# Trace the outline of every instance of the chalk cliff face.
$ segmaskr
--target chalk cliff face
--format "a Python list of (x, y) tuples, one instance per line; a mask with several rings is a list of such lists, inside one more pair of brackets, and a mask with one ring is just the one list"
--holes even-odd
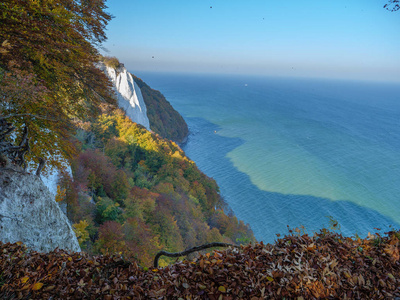
[(76, 252), (80, 251), (79, 243), (69, 223), (67, 218), (54, 200), (54, 197), (43, 183), (39, 177), (32, 175), (19, 173), (14, 171), (1, 169), (0, 172), (0, 240), (5, 243), (21, 241), (28, 247), (34, 250), (42, 252), (53, 251), (56, 247), (63, 249)]
[(143, 125), (146, 129), (150, 130), (150, 126), (145, 103), (140, 89), (136, 83), (133, 79), (131, 74), (127, 71), (125, 67), (121, 66), (116, 69), (101, 64), (100, 68), (104, 71), (114, 84), (114, 88), (118, 101), (119, 107), (123, 109), (128, 117), (134, 122)]

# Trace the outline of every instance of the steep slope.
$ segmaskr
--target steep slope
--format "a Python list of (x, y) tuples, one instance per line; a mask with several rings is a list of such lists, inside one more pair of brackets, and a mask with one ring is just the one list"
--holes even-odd
[(149, 87), (144, 81), (128, 72), (124, 66), (114, 57), (101, 57), (102, 62), (98, 64), (100, 68), (110, 78), (113, 84), (115, 93), (118, 99), (118, 106), (125, 111), (126, 115), (134, 122), (143, 125), (146, 129), (151, 130), (163, 137), (179, 143), (185, 142), (188, 132), (188, 126), (182, 117), (165, 98), (160, 92)]
[(140, 88), (142, 92), (143, 98), (147, 108), (147, 114), (150, 121), (150, 126), (153, 131), (165, 138), (181, 143), (185, 142), (188, 132), (188, 127), (181, 115), (177, 112), (160, 92), (151, 88), (142, 80), (132, 74), (133, 78)]
[(150, 130), (150, 125), (149, 120), (147, 116), (147, 111), (145, 103), (140, 89), (136, 83), (133, 79), (131, 74), (127, 71), (125, 67), (121, 64), (117, 67), (110, 66), (100, 62), (100, 69), (102, 69), (110, 79), (112, 81), (114, 90), (118, 101), (118, 106), (125, 111), (126, 115), (134, 122), (143, 125), (146, 129)]
[(21, 242), (27, 245), (31, 249), (43, 252), (51, 251), (57, 248), (73, 251), (80, 251), (79, 244), (67, 218), (61, 210), (48, 190), (39, 177), (10, 170), (1, 169), (0, 174), (0, 241), (5, 242)]
[[(216, 182), (201, 172), (194, 163), (188, 159), (177, 144), (145, 129), (127, 118), (121, 110), (105, 113), (91, 123), (87, 122), (80, 137), (83, 151), (72, 161), (73, 179), (65, 177), (61, 187), (66, 190), (66, 198), (62, 201), (68, 204), (68, 216), (75, 226), (80, 228), (82, 233), (81, 246), (83, 250), (94, 254), (121, 253), (127, 258), (136, 258), (142, 265), (149, 265), (158, 249), (170, 251), (181, 251), (189, 247), (211, 242), (245, 243), (256, 241), (250, 228), (235, 217), (227, 214), (223, 211), (224, 203), (219, 194)], [(85, 134), (93, 136), (97, 143), (88, 143)], [(164, 263), (172, 261), (167, 259)]]

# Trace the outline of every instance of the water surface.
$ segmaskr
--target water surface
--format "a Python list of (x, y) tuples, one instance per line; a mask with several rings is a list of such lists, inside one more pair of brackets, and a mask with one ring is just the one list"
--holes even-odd
[(294, 228), (303, 224), (309, 233), (329, 225), (328, 215), (340, 221), (342, 233), (349, 235), (359, 234), (364, 235), (378, 227), (387, 230), (390, 224), (397, 227), (400, 222), (400, 118), (400, 86), (386, 83), (358, 82), (347, 82), (324, 80), (287, 79), (231, 76), (144, 73), (139, 75), (152, 87), (161, 91), (186, 120), (191, 133), (184, 149), (187, 155), (209, 176), (214, 178), (220, 186), (222, 195), (239, 218), (250, 224), (257, 238), (266, 242), (273, 242), (276, 233), (287, 233), (287, 225)]

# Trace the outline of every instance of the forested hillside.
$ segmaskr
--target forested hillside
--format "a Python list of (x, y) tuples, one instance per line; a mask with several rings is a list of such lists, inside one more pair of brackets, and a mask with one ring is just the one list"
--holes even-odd
[(81, 123), (76, 144), (82, 151), (72, 161), (73, 179), (64, 174), (61, 184), (59, 201), (67, 203), (67, 215), (74, 224), (82, 249), (90, 253), (107, 254), (120, 253), (127, 258), (134, 258), (144, 265), (149, 265), (157, 252), (161, 249), (173, 252), (208, 242), (248, 243), (255, 241), (251, 229), (233, 216), (227, 216), (223, 210), (224, 203), (219, 194), (216, 182), (199, 171), (194, 162), (189, 160), (177, 144), (148, 131), (143, 127), (132, 122), (119, 109), (102, 113), (96, 120)]
[[(190, 161), (176, 144), (159, 136), (132, 122), (117, 108), (110, 84), (105, 75), (96, 66), (100, 56), (97, 49), (106, 38), (104, 29), (111, 17), (105, 10), (105, 1), (17, 1), (1, 2), (0, 59), (0, 95), (2, 99), (0, 106), (0, 167), (18, 165), (32, 172), (39, 164), (38, 176), (43, 168), (62, 168), (66, 163), (72, 166), (73, 179), (65, 172), (61, 178), (56, 200), (66, 204), (67, 215), (73, 224), (82, 248), (89, 253), (118, 253), (127, 258), (137, 259), (141, 264), (148, 265), (158, 250), (180, 251), (188, 247), (207, 242), (249, 243), (255, 240), (250, 228), (232, 216), (227, 216), (223, 210), (224, 205), (215, 182), (199, 171), (194, 162)], [(155, 92), (138, 79), (147, 100), (154, 131), (180, 142), (187, 134), (187, 127), (182, 118), (159, 93)]]
[(147, 108), (147, 115), (149, 119), (151, 128), (153, 131), (168, 139), (175, 141), (179, 143), (184, 142), (188, 134), (188, 126), (182, 117), (171, 105), (160, 92), (151, 88), (142, 80), (132, 74), (133, 78), (140, 88)]

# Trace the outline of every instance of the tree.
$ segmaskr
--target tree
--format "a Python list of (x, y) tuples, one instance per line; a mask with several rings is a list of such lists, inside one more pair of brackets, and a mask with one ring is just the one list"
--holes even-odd
[(77, 237), (80, 246), (89, 239), (89, 233), (87, 229), (86, 229), (89, 225), (89, 223), (85, 220), (81, 220), (80, 222), (72, 225), (73, 227), (73, 229)]
[(99, 197), (99, 200), (96, 205), (96, 221), (101, 224), (106, 222), (109, 221), (118, 221), (123, 211), (119, 208), (119, 204), (106, 197), (102, 198)]
[(389, 2), (388, 3), (384, 5), (384, 9), (385, 8), (390, 11), (396, 11), (400, 10), (400, 0), (389, 0)]
[(124, 234), (122, 230), (122, 225), (117, 222), (113, 221), (108, 221), (100, 226), (99, 231), (99, 238), (95, 244), (95, 249), (100, 253), (105, 254), (109, 254), (124, 253), (125, 255), (130, 252), (126, 245), (124, 238)]
[(98, 55), (97, 49), (106, 38), (105, 27), (112, 16), (105, 12), (105, 0), (39, 0), (35, 1), (15, 0), (5, 0), (0, 3), (0, 81), (1, 95), (0, 116), (10, 122), (20, 135), (26, 126), (30, 135), (30, 153), (27, 157), (30, 162), (38, 162), (40, 157), (47, 158), (51, 165), (61, 166), (60, 161), (71, 156), (74, 151), (69, 138), (73, 132), (73, 120), (96, 114), (99, 110), (99, 104), (103, 102), (115, 104), (108, 79), (96, 66)]

